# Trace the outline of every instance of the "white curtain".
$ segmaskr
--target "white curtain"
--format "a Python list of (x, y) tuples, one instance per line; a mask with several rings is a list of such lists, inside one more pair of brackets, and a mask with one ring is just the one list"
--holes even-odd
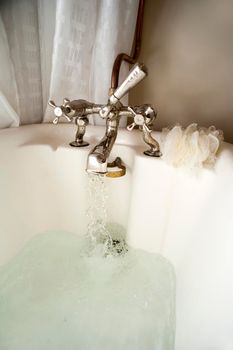
[[(133, 40), (138, 4), (138, 0), (0, 0), (0, 128), (35, 123), (53, 121), (53, 111), (47, 104), (49, 99), (53, 99), (58, 105), (62, 103), (63, 96), (74, 100), (80, 98), (99, 103), (106, 103), (110, 82), (112, 65), (117, 54), (123, 52), (130, 53)], [(123, 66), (122, 76), (126, 73), (127, 66)], [(94, 119), (97, 124), (100, 120)]]

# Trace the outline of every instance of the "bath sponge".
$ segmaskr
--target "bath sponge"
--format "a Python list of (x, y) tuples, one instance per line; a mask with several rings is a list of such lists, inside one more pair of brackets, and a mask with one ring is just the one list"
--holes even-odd
[(216, 154), (223, 139), (223, 133), (221, 130), (217, 130), (213, 125), (208, 128), (200, 128), (196, 123), (192, 123), (187, 128), (177, 125), (172, 128), (166, 128), (162, 129), (161, 142), (162, 159), (169, 164), (178, 167), (198, 168), (203, 167), (213, 167), (216, 159)]

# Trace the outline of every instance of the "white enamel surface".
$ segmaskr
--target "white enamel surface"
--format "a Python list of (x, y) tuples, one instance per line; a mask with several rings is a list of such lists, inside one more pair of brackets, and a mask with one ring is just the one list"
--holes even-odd
[[(123, 225), (127, 230), (127, 240), (131, 246), (154, 252), (160, 252), (174, 264), (176, 270), (177, 286), (177, 315), (176, 350), (233, 350), (233, 305), (232, 301), (233, 289), (233, 214), (232, 206), (233, 194), (233, 145), (224, 143), (218, 158), (214, 170), (201, 170), (195, 174), (168, 166), (160, 159), (144, 156), (141, 152), (145, 149), (140, 133), (120, 130), (111, 157), (120, 156), (127, 166), (127, 176), (116, 179), (106, 179), (109, 192), (109, 220)], [(69, 147), (69, 142), (74, 140), (75, 130), (73, 125), (35, 125), (0, 131), (0, 263), (4, 264), (19, 250), (32, 235), (48, 230), (62, 229), (74, 232), (85, 233), (86, 223), (87, 196), (86, 192), (87, 180), (85, 169), (88, 152), (104, 134), (104, 129), (100, 127), (88, 127), (86, 139), (92, 144), (86, 148), (77, 149)]]

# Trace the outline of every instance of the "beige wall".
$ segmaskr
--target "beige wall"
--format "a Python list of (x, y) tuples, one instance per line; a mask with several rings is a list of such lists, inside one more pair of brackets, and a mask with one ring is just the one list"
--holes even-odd
[(194, 121), (203, 126), (214, 125), (224, 131), (226, 141), (233, 142), (233, 0), (146, 0), (143, 34), (142, 49), (139, 60), (147, 65), (150, 75), (130, 93), (130, 104), (152, 103), (157, 109), (159, 113), (155, 126), (156, 130), (178, 122), (185, 126)]

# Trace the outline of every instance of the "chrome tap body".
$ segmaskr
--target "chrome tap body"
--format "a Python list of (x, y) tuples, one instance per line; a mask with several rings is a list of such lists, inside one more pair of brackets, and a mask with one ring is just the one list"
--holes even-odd
[(53, 101), (49, 101), (49, 105), (53, 107), (55, 116), (53, 123), (57, 124), (60, 118), (63, 117), (70, 122), (74, 120), (77, 126), (77, 130), (75, 140), (70, 143), (71, 146), (78, 147), (88, 146), (87, 142), (83, 140), (88, 122), (88, 115), (98, 114), (102, 119), (106, 120), (106, 129), (104, 137), (101, 140), (90, 152), (88, 156), (86, 171), (90, 173), (107, 174), (108, 159), (117, 136), (120, 119), (123, 116), (129, 118), (133, 118), (133, 123), (126, 128), (130, 131), (135, 127), (139, 127), (142, 132), (144, 142), (150, 146), (150, 149), (144, 152), (145, 155), (159, 157), (160, 155), (160, 150), (158, 142), (151, 135), (153, 122), (156, 117), (156, 113), (152, 106), (147, 104), (131, 107), (127, 106), (123, 106), (120, 100), (126, 93), (146, 77), (147, 73), (146, 67), (137, 63), (131, 70), (127, 77), (119, 87), (115, 91), (111, 91), (110, 96), (106, 105), (95, 104), (84, 100), (75, 100), (71, 101), (65, 97), (61, 106), (56, 106)]
[(106, 131), (104, 136), (101, 140), (92, 150), (89, 154), (88, 156), (87, 163), (87, 169), (86, 167), (87, 172), (103, 174), (107, 174), (107, 162), (111, 151), (116, 139), (119, 123), (119, 116), (118, 116), (111, 119), (107, 118), (106, 123)]

